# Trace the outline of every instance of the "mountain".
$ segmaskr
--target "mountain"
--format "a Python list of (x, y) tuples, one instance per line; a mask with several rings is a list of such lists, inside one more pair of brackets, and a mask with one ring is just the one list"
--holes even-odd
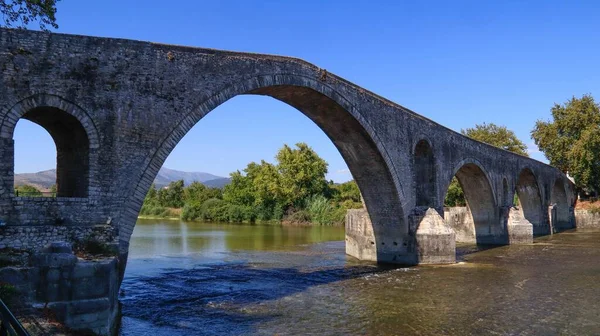
[[(229, 182), (229, 179), (224, 177), (218, 176), (203, 172), (187, 172), (169, 169), (164, 167), (160, 169), (160, 170), (154, 182), (158, 188), (163, 187), (167, 185), (172, 181), (183, 180), (186, 186), (190, 184), (195, 181), (200, 182), (206, 185), (212, 181), (219, 185), (223, 186)], [(223, 181), (215, 181), (216, 180), (228, 180), (223, 185)]]
[(26, 184), (34, 186), (40, 190), (45, 190), (49, 188), (56, 183), (56, 170), (54, 169), (33, 173), (29, 173), (15, 174), (14, 178), (14, 182), (15, 186), (22, 185)]
[[(172, 181), (183, 180), (186, 186), (195, 181), (200, 182), (207, 186), (211, 187), (222, 188), (230, 182), (229, 178), (218, 176), (203, 172), (187, 172), (174, 170), (162, 167), (160, 170), (154, 182), (158, 189), (159, 188), (166, 186)], [(49, 188), (56, 183), (56, 170), (54, 169), (33, 173), (29, 173), (15, 174), (15, 185), (20, 185), (27, 184), (32, 185), (41, 190)]]

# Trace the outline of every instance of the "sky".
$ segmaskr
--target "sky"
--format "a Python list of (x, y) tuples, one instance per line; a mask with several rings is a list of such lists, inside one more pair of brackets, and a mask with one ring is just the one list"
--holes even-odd
[[(116, 37), (192, 46), (283, 55), (302, 58), (456, 131), (486, 122), (506, 126), (528, 145), (531, 157), (546, 162), (543, 154), (538, 151), (529, 135), (537, 119), (550, 119), (550, 108), (555, 104), (588, 93), (600, 99), (600, 2), (592, 1), (315, 1), (198, 1), (194, 0), (162, 1), (107, 0), (99, 1), (61, 0), (57, 6), (57, 32), (107, 37)], [(239, 96), (224, 103), (199, 122), (176, 147), (165, 163), (165, 167), (187, 171), (201, 171), (223, 176), (244, 167), (251, 161), (272, 160), (282, 144), (307, 143), (329, 163), (329, 179), (340, 182), (352, 179), (340, 154), (322, 131), (299, 111), (269, 97)], [(40, 126), (21, 120), (15, 132), (15, 173), (34, 172), (56, 167), (56, 153), (51, 137)]]

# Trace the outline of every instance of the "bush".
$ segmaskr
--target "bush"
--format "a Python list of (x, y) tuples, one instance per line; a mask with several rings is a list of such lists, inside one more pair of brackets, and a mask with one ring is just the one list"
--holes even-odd
[(202, 219), (202, 204), (198, 202), (193, 202), (188, 204), (187, 204), (183, 207), (181, 217), (182, 220), (191, 221)]
[(342, 208), (347, 209), (361, 209), (363, 208), (363, 204), (361, 202), (357, 202), (352, 200), (344, 200), (340, 205)]
[(245, 216), (245, 209), (243, 206), (237, 205), (229, 205), (228, 208), (228, 217), (229, 221), (237, 223), (241, 223), (242, 222), (246, 219)]
[(293, 224), (302, 224), (309, 223), (311, 222), (311, 218), (310, 213), (306, 210), (299, 210), (288, 215), (286, 218), (287, 221)]
[(201, 207), (202, 218), (203, 220), (219, 222), (229, 222), (228, 211), (229, 206), (228, 203), (219, 199), (213, 198), (204, 202)]
[(315, 195), (306, 200), (306, 209), (308, 212), (313, 223), (317, 223), (323, 225), (332, 225), (335, 219), (334, 214), (336, 208), (332, 206), (328, 200), (324, 196), (320, 195)]

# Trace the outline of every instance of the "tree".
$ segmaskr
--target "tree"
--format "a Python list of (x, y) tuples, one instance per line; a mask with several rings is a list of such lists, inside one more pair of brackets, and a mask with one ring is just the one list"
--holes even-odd
[(277, 168), (280, 174), (280, 183), (284, 204), (287, 206), (297, 206), (310, 196), (317, 194), (325, 194), (327, 187), (327, 182), (325, 177), (328, 165), (326, 161), (319, 157), (314, 150), (304, 143), (297, 143), (295, 150), (286, 145), (277, 153), (276, 158), (278, 163)]
[(183, 207), (184, 203), (184, 181), (182, 180), (172, 182), (165, 188), (159, 190), (157, 196), (159, 201), (159, 205), (165, 207), (179, 208)]
[(38, 197), (42, 196), (42, 192), (35, 187), (30, 185), (20, 185), (15, 188), (16, 193), (20, 196), (29, 197)]
[[(493, 146), (507, 150), (524, 156), (528, 156), (527, 147), (521, 140), (519, 140), (513, 131), (509, 130), (504, 126), (499, 126), (493, 123), (484, 123), (480, 125), (476, 124), (473, 128), (462, 129), (461, 133), (466, 136), (478, 141), (484, 142)], [(466, 202), (463, 191), (457, 178), (454, 176), (450, 184), (445, 198), (444, 205), (450, 207), (466, 205)]]
[(50, 30), (46, 26), (50, 26), (57, 30), (58, 27), (55, 16), (57, 11), (56, 4), (59, 0), (0, 0), (0, 12), (2, 15), (2, 26), (9, 27), (15, 27), (25, 29), (28, 25), (37, 21), (41, 30), (46, 31)]
[(504, 126), (499, 126), (493, 123), (488, 124), (484, 123), (480, 125), (476, 124), (474, 128), (468, 128), (460, 131), (461, 133), (475, 140), (483, 142), (499, 148), (513, 152), (524, 156), (528, 156), (527, 147), (521, 140), (519, 140), (513, 131), (509, 130)]
[(600, 177), (597, 177), (600, 165), (597, 142), (598, 128), (600, 124), (600, 108), (591, 95), (587, 94), (579, 98), (573, 97), (562, 105), (556, 103), (551, 109), (552, 121), (546, 121), (538, 120), (530, 135), (551, 165), (555, 166), (564, 172), (568, 172), (575, 178), (576, 187), (590, 191), (600, 191)]

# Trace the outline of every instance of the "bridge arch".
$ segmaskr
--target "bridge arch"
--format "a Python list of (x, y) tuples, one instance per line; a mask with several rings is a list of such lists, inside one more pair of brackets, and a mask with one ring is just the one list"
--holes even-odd
[[(475, 241), (479, 244), (495, 244), (499, 242), (499, 238), (503, 239), (504, 230), (498, 218), (497, 204), (494, 191), (488, 173), (478, 161), (473, 159), (465, 159), (458, 163), (455, 167), (453, 171), (463, 191), (472, 225), (474, 229)], [(449, 180), (446, 185), (446, 191), (450, 183)]]
[[(21, 100), (9, 108), (8, 112), (2, 120), (0, 128), (0, 138), (7, 139), (12, 156), (14, 158), (14, 143), (12, 139), (17, 122), (21, 119), (25, 119), (37, 124), (46, 130), (55, 142), (57, 154), (56, 173), (57, 197), (88, 197), (91, 178), (90, 164), (96, 161), (97, 150), (99, 146), (98, 132), (92, 120), (84, 110), (76, 105), (56, 95), (48, 94), (35, 94)], [(14, 175), (10, 175), (10, 180), (3, 181), (3, 187), (12, 191), (14, 180)], [(10, 164), (10, 170), (14, 172), (14, 159)]]
[(500, 206), (504, 207), (513, 205), (512, 204), (512, 200), (509, 199), (509, 190), (508, 181), (506, 177), (503, 177), (502, 182), (502, 193), (501, 202)]
[(550, 202), (554, 207), (552, 214), (553, 215), (552, 222), (554, 229), (558, 230), (570, 228), (570, 218), (569, 203), (563, 180), (561, 178), (557, 178), (553, 185), (551, 193)]
[(413, 157), (414, 161), (413, 166), (415, 190), (416, 202), (416, 206), (420, 206), (435, 207), (435, 203), (437, 197), (436, 192), (436, 180), (435, 161), (433, 149), (429, 141), (425, 139), (420, 139), (414, 147), (414, 153)]
[(520, 210), (525, 218), (533, 225), (533, 231), (534, 235), (541, 235), (549, 233), (549, 229), (547, 225), (546, 216), (543, 209), (541, 194), (536, 176), (530, 168), (523, 168), (518, 175), (516, 189), (520, 204)]
[[(410, 245), (408, 241), (408, 231), (402, 206), (404, 198), (395, 168), (382, 142), (366, 120), (352, 103), (321, 80), (294, 74), (279, 74), (252, 77), (246, 81), (227, 84), (217, 93), (206, 99), (193, 110), (188, 112), (171, 132), (167, 134), (154, 154), (148, 158), (144, 168), (120, 221), (122, 225), (120, 231), (121, 251), (125, 252), (128, 247), (128, 242), (144, 198), (154, 178), (169, 154), (188, 131), (206, 115), (219, 105), (236, 96), (246, 94), (266, 95), (281, 101), (299, 110), (319, 126), (332, 141), (343, 157), (359, 187), (372, 224), (373, 238), (363, 243), (376, 246), (376, 255), (367, 256), (366, 259), (402, 262), (401, 258), (405, 258)], [(406, 241), (398, 241), (397, 237), (406, 237)]]

